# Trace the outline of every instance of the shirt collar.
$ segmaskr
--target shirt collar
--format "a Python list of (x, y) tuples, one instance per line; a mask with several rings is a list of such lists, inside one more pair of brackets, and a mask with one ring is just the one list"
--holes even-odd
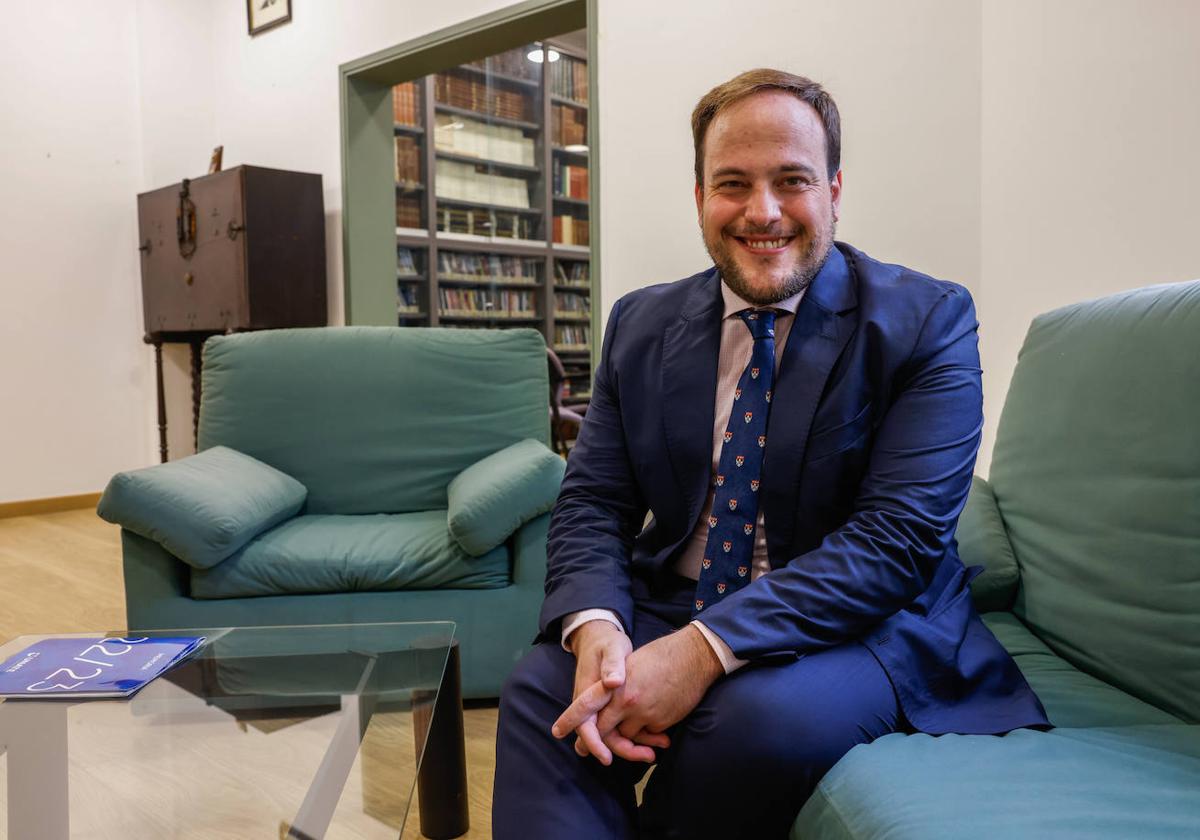
[[(762, 308), (746, 301), (730, 288), (722, 279), (720, 285), (724, 308), (723, 318), (727, 318), (747, 309)], [(785, 313), (794, 315), (807, 288), (783, 300), (777, 302), (768, 307)]]

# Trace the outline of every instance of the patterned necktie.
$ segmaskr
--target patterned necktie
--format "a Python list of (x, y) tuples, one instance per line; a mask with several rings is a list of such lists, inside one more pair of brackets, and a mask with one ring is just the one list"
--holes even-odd
[(761, 471), (766, 440), (767, 421), (772, 393), (775, 353), (775, 312), (770, 310), (748, 311), (738, 313), (754, 338), (751, 358), (738, 383), (727, 429), (724, 433), (712, 509), (708, 520), (709, 532), (695, 595), (693, 616), (749, 583), (752, 565)]

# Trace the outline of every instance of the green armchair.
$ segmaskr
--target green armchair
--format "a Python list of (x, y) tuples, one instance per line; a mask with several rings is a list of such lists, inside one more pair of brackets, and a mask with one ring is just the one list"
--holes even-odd
[(1000, 419), (989, 481), (976, 477), (956, 534), (964, 564), (986, 567), (971, 587), (984, 621), (1013, 656), (1057, 728), (1047, 732), (1019, 730), (1003, 737), (892, 735), (853, 749), (827, 774), (796, 820), (792, 838), (835, 840), (962, 838), (1200, 838), (1200, 285), (1199, 281), (1143, 289), (1056, 310), (1035, 318), (1026, 337)]
[[(533, 640), (543, 587), (547, 522), (564, 466), (549, 449), (547, 369), (544, 340), (533, 330), (499, 331), (350, 327), (269, 331), (211, 338), (205, 345), (198, 456), (117, 476), (101, 501), (100, 514), (121, 524), (127, 616), (130, 629), (453, 620), (460, 645), (464, 697), (492, 697)], [(273, 493), (287, 498), (253, 522), (258, 509)]]

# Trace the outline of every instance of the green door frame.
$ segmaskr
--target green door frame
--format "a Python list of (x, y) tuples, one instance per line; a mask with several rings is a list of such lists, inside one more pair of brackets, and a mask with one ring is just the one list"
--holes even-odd
[(345, 323), (357, 325), (396, 325), (395, 248), (394, 130), (391, 89), (394, 85), (554, 35), (587, 27), (589, 47), (588, 73), (591, 107), (588, 122), (590, 181), (589, 239), (591, 248), (593, 358), (599, 339), (599, 174), (596, 61), (596, 0), (528, 0), (339, 66), (341, 125), (343, 266)]

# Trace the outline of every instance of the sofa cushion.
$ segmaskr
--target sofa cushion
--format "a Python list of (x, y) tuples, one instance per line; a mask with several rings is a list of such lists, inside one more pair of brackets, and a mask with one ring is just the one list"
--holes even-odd
[(1119, 726), (1146, 724), (1174, 724), (1182, 722), (1166, 712), (1133, 697), (1097, 678), (1087, 675), (1056, 655), (1011, 613), (993, 612), (982, 616), (984, 622), (1010, 654), (1043, 704), (1052, 725), (1064, 727)]
[(998, 427), (989, 479), (1021, 571), (1021, 587), (1013, 609), (1052, 650), (1088, 672), (1188, 721), (1200, 721), (1200, 492), (1200, 349), (1200, 281), (1142, 289), (1060, 309), (1035, 318), (1023, 344)]
[(260, 536), (222, 564), (207, 570), (194, 569), (191, 574), (191, 597), (205, 599), (308, 593), (326, 593), (410, 589), (481, 589), (505, 587), (509, 584), (510, 556), (504, 545), (478, 558), (468, 555), (449, 537), (445, 509), (417, 513), (363, 516), (305, 515), (291, 520)]
[(866, 840), (885, 837), (889, 840), (982, 840), (1020, 838), (1175, 838), (1200, 836), (1200, 726), (1180, 725), (1034, 731), (1018, 730), (1005, 736), (891, 735), (852, 749), (824, 778), (800, 814), (790, 835), (795, 840)]
[(448, 527), (451, 535), (462, 548), (473, 556), (480, 556), (501, 544), (524, 523), (550, 510), (554, 505), (565, 469), (565, 462), (544, 444), (533, 440), (523, 440), (489, 456), (461, 472), (450, 484), (448, 490)]
[(972, 477), (971, 488), (957, 527), (956, 538), (960, 558), (966, 567), (982, 566), (984, 571), (972, 580), (970, 585), (973, 601), (980, 612), (1010, 609), (1019, 581), (1019, 570), (991, 489), (987, 481), (977, 475)]
[(447, 508), (447, 486), (457, 474), (483, 458), (522, 439), (549, 440), (548, 379), (544, 337), (533, 329), (492, 330), (410, 329), (391, 327), (333, 327), (274, 330), (215, 337), (205, 343), (199, 440), (201, 447), (227, 445), (272, 464), (303, 482), (308, 489), (307, 514), (402, 513)]
[(222, 562), (260, 533), (295, 515), (305, 503), (306, 489), (300, 482), (271, 466), (232, 449), (219, 446), (179, 460), (142, 469), (118, 473), (110, 481), (97, 507), (98, 516), (155, 542), (194, 568), (205, 569)]

